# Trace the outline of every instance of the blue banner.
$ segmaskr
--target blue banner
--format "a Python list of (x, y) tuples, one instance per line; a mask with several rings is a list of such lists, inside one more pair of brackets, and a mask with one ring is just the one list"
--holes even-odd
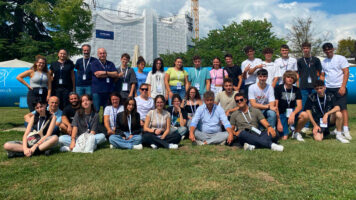
[(114, 32), (110, 31), (98, 30), (96, 30), (96, 38), (106, 39), (113, 40), (114, 40)]

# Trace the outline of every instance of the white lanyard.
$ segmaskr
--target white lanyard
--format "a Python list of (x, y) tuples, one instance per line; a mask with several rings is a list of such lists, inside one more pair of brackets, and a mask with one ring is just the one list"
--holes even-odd
[(305, 57), (303, 58), (306, 65), (307, 66), (310, 68), (311, 67), (312, 57), (310, 57), (309, 65), (308, 62), (307, 64)]
[(46, 116), (42, 123), (40, 127), (40, 123), (41, 119), (40, 121), (41, 117), (40, 116), (37, 124), (37, 130), (38, 132), (41, 128), (42, 130), (42, 128), (46, 121)]
[(158, 112), (156, 109), (156, 121), (158, 129), (162, 129), (163, 127), (163, 118), (162, 116), (160, 122), (158, 119)]
[(286, 97), (286, 98), (288, 105), (288, 109), (290, 106), (290, 104), (292, 100), (293, 88), (293, 86), (292, 86), (290, 94), (289, 98), (290, 96), (290, 99), (288, 99), (288, 96), (286, 87), (284, 86)]
[(248, 124), (250, 124), (252, 120), (252, 118), (250, 114), (249, 110), (248, 108), (248, 113), (250, 120), (251, 121), (248, 121), (246, 116), (245, 115), (241, 110), (241, 112), (245, 120)]
[[(124, 78), (124, 82), (125, 82), (127, 74), (128, 69), (127, 67), (125, 73)], [(120, 69), (122, 73), (123, 71), (122, 67), (121, 66)]]
[(131, 136), (131, 114), (129, 114), (129, 115), (127, 118), (129, 131)]
[(113, 120), (114, 126), (115, 128), (116, 126), (116, 121), (117, 113), (118, 109), (115, 109), (113, 105), (112, 107)]
[(105, 67), (101, 61), (99, 61), (105, 71), (107, 71), (107, 62), (105, 63)]
[[(197, 108), (196, 107), (195, 101), (193, 101), (194, 109), (193, 111), (192, 103), (190, 105), (193, 115), (195, 114)], [(189, 101), (193, 102), (191, 100)]]
[(195, 75), (197, 80), (198, 80), (200, 76), (201, 71), (200, 69), (198, 75), (197, 73), (197, 69), (195, 69)]
[(326, 93), (324, 96), (324, 109), (322, 108), (319, 98), (319, 97), (317, 94), (317, 99), (320, 109), (324, 116), (324, 112), (326, 105)]
[(177, 75), (178, 82), (180, 82), (180, 73), (181, 71), (180, 70), (175, 72), (178, 72), (176, 73)]
[(84, 73), (85, 73), (88, 66), (90, 62), (91, 57), (89, 57), (89, 59), (86, 65), (85, 66), (85, 61), (83, 56), (83, 63)]

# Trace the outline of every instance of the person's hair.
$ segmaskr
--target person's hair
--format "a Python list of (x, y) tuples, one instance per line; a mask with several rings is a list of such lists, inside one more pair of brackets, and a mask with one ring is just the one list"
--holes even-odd
[(91, 45), (87, 44), (83, 44), (81, 47), (81, 48), (85, 47), (89, 47), (89, 49), (91, 49)]
[(182, 99), (179, 94), (173, 94), (172, 98), (172, 102), (176, 99), (178, 99), (180, 102), (181, 104), (182, 100)]
[[(183, 62), (183, 58), (181, 57), (176, 57), (173, 65), (174, 65), (175, 68), (175, 64), (178, 59), (181, 59)], [(183, 71), (183, 64), (182, 67), (181, 66), (180, 70)]]
[(162, 95), (157, 95), (154, 100), (154, 104), (156, 108), (156, 103), (158, 99), (161, 99), (165, 104), (166, 101), (164, 96)]
[(268, 71), (267, 70), (262, 68), (263, 69), (261, 69), (257, 72), (257, 76), (261, 76), (260, 75), (264, 76), (268, 76)]
[(92, 97), (90, 95), (86, 94), (85, 94), (81, 96), (80, 99), (80, 107), (77, 111), (80, 117), (84, 117), (85, 113), (85, 109), (82, 106), (82, 102), (84, 97), (87, 97), (88, 100), (92, 102), (91, 107), (91, 113), (95, 113), (95, 110)]
[(44, 101), (40, 98), (37, 99), (36, 98), (34, 102), (32, 102), (33, 107), (35, 108), (37, 105), (38, 104), (45, 105), (48, 103)]
[(289, 51), (289, 46), (286, 44), (282, 44), (284, 45), (281, 45), (280, 49), (288, 49)]
[(199, 55), (195, 55), (194, 57), (193, 55), (193, 61), (197, 60), (201, 60), (201, 57)]
[(186, 100), (190, 100), (190, 92), (191, 90), (195, 90), (196, 94), (195, 95), (195, 99), (196, 99), (200, 100), (201, 98), (199, 92), (196, 87), (190, 86), (187, 91), (185, 97)]
[(73, 95), (77, 96), (78, 100), (80, 98), (78, 94), (74, 92), (70, 92), (68, 96), (68, 98), (71, 98), (69, 97)]
[(285, 80), (288, 76), (289, 77), (293, 79), (293, 83), (295, 83), (297, 80), (297, 74), (296, 72), (291, 70), (287, 70), (283, 75), (283, 81), (285, 84)]
[(146, 64), (146, 63), (145, 59), (141, 56), (139, 56), (136, 64), (138, 65), (142, 63), (144, 63), (145, 66)]
[(134, 105), (135, 103), (133, 110), (131, 112), (131, 119), (133, 124), (137, 123), (141, 123), (140, 122), (136, 122), (136, 117), (138, 114), (137, 110), (137, 106), (136, 101), (134, 97), (128, 97), (125, 102), (124, 105), (123, 119), (122, 119), (125, 125), (126, 124), (128, 123), (127, 117), (129, 114), (129, 112), (127, 108), (129, 104), (130, 101), (134, 101)]
[(233, 80), (230, 78), (224, 78), (223, 81), (223, 85), (225, 85), (225, 83), (233, 83)]
[(247, 54), (250, 50), (254, 51), (254, 48), (251, 46), (246, 46), (244, 49), (245, 54)]
[(37, 55), (35, 59), (36, 60), (32, 67), (31, 68), (32, 70), (37, 71), (37, 62), (41, 59), (45, 61), (45, 65), (42, 71), (47, 73), (48, 71), (47, 65), (47, 61), (45, 57), (41, 55)]
[(268, 47), (264, 49), (263, 49), (262, 53), (264, 54), (268, 54), (269, 53), (273, 54), (273, 49)]
[(157, 70), (157, 69), (156, 65), (159, 60), (161, 63), (161, 69), (160, 67), (159, 71), (164, 72), (164, 67), (163, 60), (160, 58), (155, 58), (153, 62), (152, 70), (152, 74), (155, 74)]
[(224, 58), (227, 59), (225, 58), (230, 57), (232, 59), (233, 58), (232, 54), (228, 53), (226, 54), (225, 54)]
[(147, 86), (148, 88), (149, 84), (145, 83), (142, 83), (139, 88), (140, 90), (142, 87), (143, 86)]
[(332, 49), (334, 48), (332, 44), (333, 43), (331, 43), (327, 42), (329, 43), (324, 43), (322, 46), (322, 48), (323, 50)]
[(217, 59), (219, 62), (219, 68), (221, 68), (221, 61), (219, 57), (214, 57), (212, 61), (212, 64), (214, 60)]
[(206, 91), (203, 96), (204, 100), (208, 98), (214, 98), (214, 92), (210, 91)]
[(303, 47), (307, 47), (311, 48), (311, 43), (307, 42), (303, 42), (302, 45), (302, 49)]
[(242, 98), (247, 99), (246, 95), (244, 93), (241, 92), (237, 93), (236, 93), (234, 97), (234, 101), (236, 97), (244, 97)]
[(325, 85), (324, 81), (320, 80), (316, 80), (314, 84), (314, 88), (322, 86), (326, 86)]
[(112, 92), (109, 97), (108, 101), (108, 105), (112, 105), (111, 98), (114, 96), (119, 98), (119, 105), (123, 104), (122, 103), (122, 99), (120, 93), (116, 92)]
[(121, 55), (121, 59), (125, 57), (126, 58), (129, 60), (130, 60), (130, 55), (128, 53), (124, 53)]

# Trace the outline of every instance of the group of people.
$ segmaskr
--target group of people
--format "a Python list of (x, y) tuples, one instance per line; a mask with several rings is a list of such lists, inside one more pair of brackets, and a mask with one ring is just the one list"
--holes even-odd
[[(254, 56), (255, 50), (250, 45), (244, 48), (247, 58), (240, 67), (234, 64), (232, 54), (225, 54), (225, 67), (221, 68), (221, 59), (213, 58), (211, 70), (201, 67), (201, 59), (198, 55), (193, 57), (194, 66), (187, 71), (183, 69), (183, 58), (176, 58), (173, 66), (165, 72), (162, 58), (155, 58), (152, 69), (148, 74), (143, 71), (147, 62), (141, 57), (137, 60), (137, 72), (128, 66), (131, 57), (126, 53), (121, 56), (121, 64), (118, 68), (111, 62), (106, 59), (107, 54), (105, 48), (99, 48), (97, 52), (98, 59), (90, 56), (90, 45), (82, 45), (83, 58), (78, 59), (75, 64), (67, 58), (67, 52), (62, 48), (58, 53), (58, 61), (51, 64), (48, 71), (45, 57), (38, 56), (32, 68), (18, 75), (17, 79), (29, 88), (27, 101), (31, 112), (25, 116), (26, 130), (22, 141), (13, 141), (5, 143), (4, 147), (10, 157), (21, 155), (29, 156), (49, 151), (58, 141), (61, 151), (71, 151), (75, 147), (78, 136), (87, 131), (95, 135), (95, 141), (98, 146), (108, 139), (111, 148), (130, 149), (140, 149), (144, 147), (177, 149), (180, 141), (188, 137), (196, 145), (223, 144), (242, 146), (245, 150), (252, 150), (256, 148), (269, 148), (276, 151), (283, 151), (284, 147), (277, 143), (279, 139), (286, 140), (290, 136), (299, 141), (304, 141), (301, 133), (306, 131), (311, 123), (314, 140), (321, 141), (325, 136), (335, 134), (340, 143), (348, 143), (352, 139), (348, 128), (347, 91), (346, 87), (349, 75), (348, 63), (345, 57), (334, 54), (334, 46), (330, 43), (325, 43), (322, 47), (327, 58), (321, 62), (317, 57), (311, 56), (311, 43), (303, 43), (303, 57), (298, 60), (289, 56), (289, 47), (283, 44), (280, 49), (281, 57), (273, 61), (273, 51), (270, 47), (263, 50), (264, 61)], [(31, 146), (28, 139), (33, 131), (45, 133)], [(100, 123), (99, 109), (103, 105), (103, 124)], [(30, 76), (30, 84), (23, 80)], [(335, 125), (336, 129), (331, 132), (329, 128)]]

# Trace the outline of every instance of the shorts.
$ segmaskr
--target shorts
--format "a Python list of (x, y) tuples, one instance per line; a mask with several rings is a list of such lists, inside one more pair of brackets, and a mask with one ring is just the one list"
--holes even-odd
[(346, 87), (346, 91), (345, 95), (341, 96), (338, 92), (340, 88), (326, 88), (326, 93), (330, 93), (334, 95), (336, 97), (336, 101), (335, 103), (340, 106), (340, 110), (347, 110), (347, 97), (348, 91)]

